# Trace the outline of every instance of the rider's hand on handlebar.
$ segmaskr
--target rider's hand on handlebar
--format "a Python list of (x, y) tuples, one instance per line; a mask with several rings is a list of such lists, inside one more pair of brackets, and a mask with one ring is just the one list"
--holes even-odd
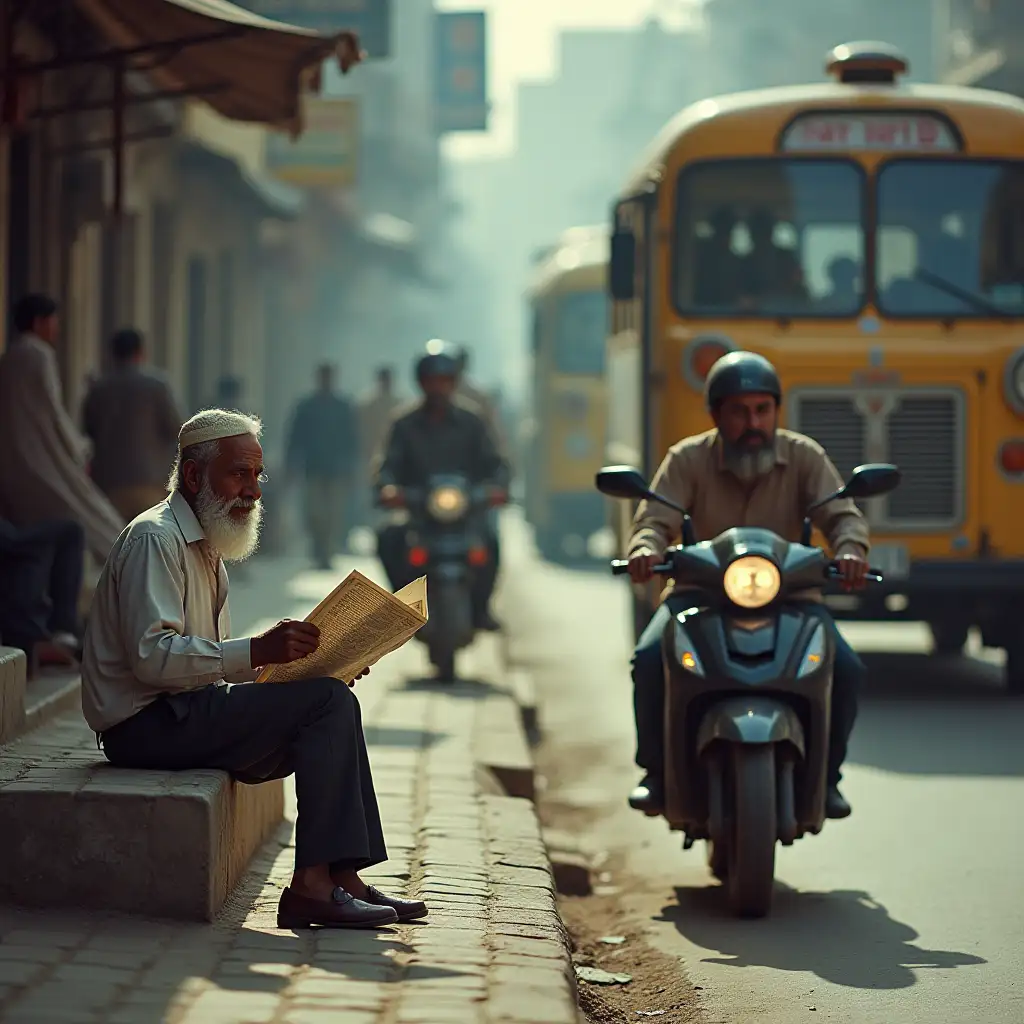
[(654, 575), (654, 567), (660, 563), (660, 558), (648, 549), (641, 549), (629, 557), (628, 564), (629, 574), (633, 582), (639, 584), (648, 582)]
[(382, 487), (379, 492), (378, 499), (380, 505), (385, 508), (400, 508), (404, 506), (404, 500), (401, 489), (396, 486), (390, 484)]
[(847, 553), (835, 558), (835, 565), (839, 571), (843, 587), (847, 591), (864, 588), (866, 582), (865, 577), (869, 569), (869, 562), (858, 554)]
[(488, 502), (491, 507), (500, 507), (508, 504), (508, 494), (503, 488), (491, 488), (488, 493)]

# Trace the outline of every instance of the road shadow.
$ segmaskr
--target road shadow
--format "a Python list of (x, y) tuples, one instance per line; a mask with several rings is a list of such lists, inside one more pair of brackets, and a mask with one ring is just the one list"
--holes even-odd
[(921, 654), (869, 654), (862, 655), (869, 673), (856, 728), (851, 739), (849, 762), (896, 773), (926, 775), (1024, 777), (1024, 701), (1005, 693), (999, 667), (968, 657), (933, 657)]
[(460, 679), (449, 683), (433, 677), (409, 678), (400, 685), (394, 688), (393, 692), (423, 692), (436, 693), (464, 700), (483, 700), (491, 696), (508, 694), (506, 689), (492, 682), (480, 679)]
[(701, 962), (727, 965), (738, 968), (757, 966), (783, 971), (810, 972), (825, 981), (851, 989), (894, 990), (913, 987), (919, 970), (946, 970), (987, 963), (983, 958), (962, 952), (929, 950), (913, 945), (918, 933), (908, 924), (892, 918), (884, 906), (862, 891), (802, 892), (777, 881), (771, 917), (747, 922), (729, 915), (722, 886), (676, 887), (677, 904), (664, 907), (659, 920), (671, 922), (683, 937), (704, 949), (717, 951), (720, 955), (703, 957)]
[(447, 734), (432, 730), (414, 729), (371, 725), (363, 728), (366, 741), (368, 747), (385, 747), (419, 749), (429, 748), (445, 738)]

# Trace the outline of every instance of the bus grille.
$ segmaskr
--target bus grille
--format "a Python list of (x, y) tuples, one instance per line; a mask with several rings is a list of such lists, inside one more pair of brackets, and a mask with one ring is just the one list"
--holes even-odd
[(872, 394), (864, 391), (862, 402), (849, 392), (803, 389), (787, 397), (791, 427), (819, 441), (845, 479), (857, 465), (867, 462), (894, 462), (902, 471), (902, 484), (893, 493), (879, 500), (870, 512), (871, 525), (877, 529), (912, 530), (947, 529), (961, 522), (963, 511), (964, 451), (964, 403), (959, 391), (926, 389), (886, 392), (887, 406), (879, 413)]

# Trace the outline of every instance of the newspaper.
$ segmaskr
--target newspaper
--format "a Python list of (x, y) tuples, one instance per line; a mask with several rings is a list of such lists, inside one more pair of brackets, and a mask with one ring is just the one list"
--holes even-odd
[(320, 643), (316, 651), (294, 662), (265, 667), (255, 682), (283, 682), (316, 677), (332, 677), (347, 683), (388, 654), (403, 646), (428, 620), (426, 577), (422, 577), (393, 594), (378, 585), (358, 571), (353, 571), (304, 619), (320, 628)]

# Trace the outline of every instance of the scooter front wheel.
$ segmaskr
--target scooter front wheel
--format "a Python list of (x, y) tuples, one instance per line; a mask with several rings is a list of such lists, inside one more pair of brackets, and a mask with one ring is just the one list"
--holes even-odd
[(775, 850), (778, 831), (776, 805), (776, 771), (774, 746), (770, 744), (738, 744), (733, 747), (731, 790), (733, 816), (728, 855), (728, 874), (726, 885), (730, 907), (735, 914), (744, 917), (764, 917), (770, 910), (774, 885)]

